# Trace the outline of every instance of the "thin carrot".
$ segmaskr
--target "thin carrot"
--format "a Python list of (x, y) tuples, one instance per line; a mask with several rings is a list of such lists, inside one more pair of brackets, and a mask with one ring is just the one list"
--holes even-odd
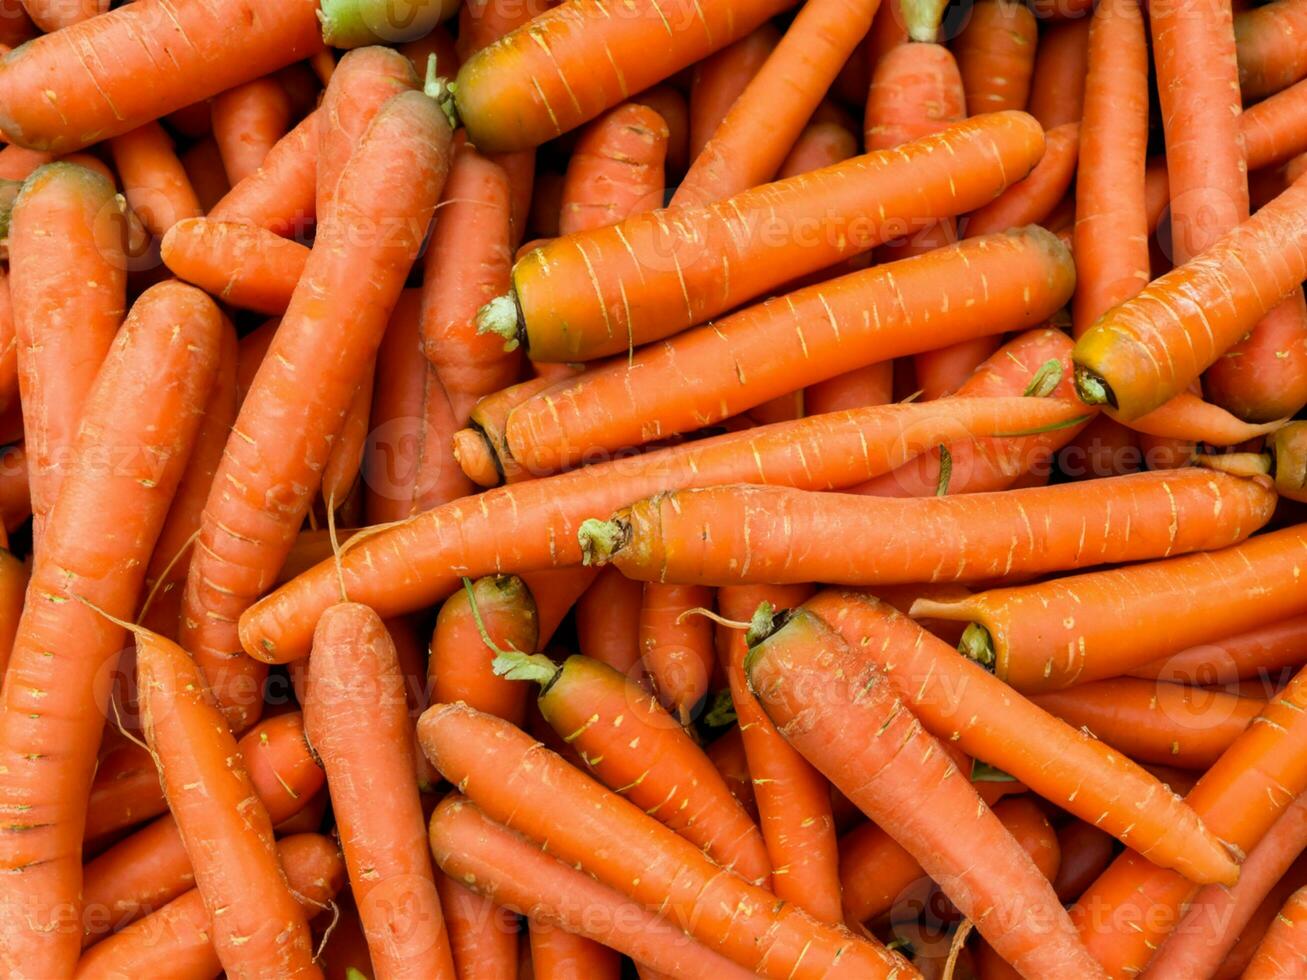
[(880, 0), (818, 0), (804, 4), (766, 61), (748, 83), (695, 158), (671, 199), (672, 207), (704, 205), (723, 200), (773, 179), (807, 122), (846, 62), (868, 31)]
[[(260, 704), (259, 665), (240, 654), (236, 618), (273, 580), (311, 503), (321, 471), (359, 381), (370, 366), (434, 208), (446, 173), (450, 131), (437, 103), (420, 92), (408, 92), (393, 98), (375, 119), (339, 178), (331, 219), (321, 225), (305, 271), (241, 409), (206, 507), (189, 575), (183, 611), (183, 638), (238, 729), (256, 719)], [(355, 234), (384, 227), (393, 231), (381, 236)], [(275, 512), (267, 512), (269, 493), (279, 501)], [(274, 444), (282, 448), (273, 458), (261, 449)], [(324, 305), (320, 297), (329, 291), (333, 302)]]
[(647, 106), (659, 114), (667, 125), (669, 133), (665, 164), (667, 183), (672, 183), (674, 178), (684, 174), (689, 165), (691, 124), (688, 103), (684, 95), (672, 84), (664, 83), (644, 91), (631, 100)]
[(477, 333), (476, 311), (508, 287), (510, 272), (510, 187), (505, 171), (466, 143), (457, 147), (425, 256), (421, 329), (424, 354), (435, 367), (458, 424), (464, 425), (477, 399), (514, 383), (520, 368), (520, 354), (506, 351), (496, 337)]
[(1038, 41), (1027, 109), (1048, 131), (1066, 123), (1081, 121), (1087, 83), (1089, 34), (1092, 21), (1087, 16), (1072, 20), (1050, 24), (1043, 32)]
[(721, 977), (725, 980), (740, 980), (755, 975), (688, 937), (679, 927), (541, 849), (540, 845), (490, 820), (475, 804), (458, 794), (452, 794), (438, 804), (430, 822), (430, 844), (437, 863), (456, 881), (464, 881), (494, 902), (530, 915), (532, 924), (554, 926), (598, 942), (672, 975)]
[(1307, 903), (1307, 887), (1295, 892), (1283, 906), (1259, 945), (1243, 976), (1247, 980), (1287, 980), (1307, 968)]
[[(519, 150), (534, 147), (593, 118), (630, 96), (668, 77), (756, 28), (759, 24), (789, 6), (788, 0), (736, 0), (701, 10), (688, 0), (657, 4), (644, 0), (626, 8), (618, 18), (599, 0), (554, 8), (467, 58), (460, 69), (454, 90), (458, 113), (473, 143), (485, 151)], [(594, 58), (596, 50), (607, 51), (607, 58)]]
[(710, 761), (674, 719), (634, 681), (606, 665), (578, 656), (568, 657), (560, 668), (547, 658), (509, 652), (496, 659), (496, 672), (511, 678), (534, 681), (542, 686), (537, 704), (545, 720), (600, 781), (703, 850), (712, 860), (748, 881), (767, 886), (772, 870), (767, 850), (757, 827), (735, 800)]
[(329, 46), (339, 48), (358, 48), (366, 45), (383, 44), (391, 45), (424, 37), (458, 10), (457, 0), (418, 0), (400, 6), (381, 0), (326, 0), (322, 5), (321, 19), (324, 40)]
[(111, 139), (110, 145), (128, 202), (149, 230), (156, 236), (161, 236), (179, 220), (198, 217), (203, 213), (182, 163), (175, 153), (171, 140), (159, 124), (153, 122)]
[(17, 365), (27, 450), (32, 460), (29, 477), (35, 521), (34, 538), (39, 547), (47, 514), (54, 504), (77, 432), (87, 394), (124, 316), (126, 282), (121, 219), (110, 182), (84, 168), (56, 163), (40, 169), (28, 179), (16, 202), (9, 232), (10, 288), (17, 341)]
[[(875, 942), (860, 940), (841, 928), (820, 924), (792, 906), (777, 903), (770, 893), (718, 868), (694, 845), (614, 793), (600, 786), (510, 724), (462, 705), (437, 705), (427, 711), (419, 722), (419, 738), (428, 757), (447, 779), (461, 787), (487, 816), (536, 839), (548, 838), (550, 853), (573, 863), (637, 902), (650, 903), (681, 929), (735, 962), (768, 977), (818, 978), (911, 976), (914, 971)], [(561, 805), (570, 817), (559, 823), (546, 815)]]
[(837, 122), (819, 122), (806, 125), (778, 170), (778, 178), (783, 179), (807, 173), (840, 163), (856, 155), (858, 150), (858, 140), (852, 131)]
[[(863, 365), (960, 341), (1036, 325), (1063, 304), (1072, 293), (1075, 272), (1068, 251), (1052, 234), (1034, 225), (1005, 235), (973, 239), (917, 257), (855, 273), (770, 300), (623, 359), (587, 371), (514, 409), (507, 422), (507, 442), (514, 458), (540, 473), (580, 461), (582, 450), (615, 450), (711, 424), (790, 391)], [(682, 364), (695, 364), (693, 383), (684, 382)]]
[(559, 232), (564, 235), (616, 224), (634, 214), (662, 207), (664, 188), (664, 166), (669, 130), (661, 115), (645, 105), (632, 102), (623, 104), (596, 119), (583, 130), (570, 159), (564, 183)]
[(1278, 91), (1307, 75), (1307, 56), (1297, 41), (1307, 29), (1307, 6), (1299, 0), (1279, 0), (1263, 6), (1242, 11), (1234, 18), (1234, 32), (1237, 44), (1240, 88), (1245, 102), (1250, 102)]
[(539, 633), (536, 650), (544, 650), (549, 646), (559, 628), (577, 602), (598, 576), (598, 569), (579, 565), (548, 568), (524, 572), (522, 577), (536, 602), (539, 622)]
[(1014, 0), (980, 0), (971, 9), (970, 20), (953, 45), (966, 94), (967, 111), (970, 116), (1007, 109), (1024, 109), (1028, 101), (1036, 54), (1038, 36), (1035, 15), (1025, 4)]
[(1002, 682), (952, 652), (949, 647), (876, 599), (852, 593), (827, 592), (810, 601), (804, 608), (827, 621), (860, 656), (878, 665), (930, 733), (1018, 778), (1044, 797), (1126, 842), (1158, 865), (1177, 868), (1199, 881), (1231, 881), (1237, 870), (1225, 849), (1177, 798), (1134, 763), (1004, 688)]
[(6, 410), (17, 403), (19, 388), (17, 361), (17, 339), (11, 295), (11, 288), (8, 271), (0, 271), (0, 405)]
[(1027, 224), (1044, 222), (1069, 189), (1077, 170), (1080, 124), (1073, 121), (1046, 132), (1046, 151), (1040, 161), (1026, 177), (1013, 184), (992, 202), (970, 214), (965, 220), (965, 232), (970, 237), (1004, 231)]
[(435, 880), (446, 927), (449, 932), (452, 956), (457, 976), (464, 977), (512, 980), (518, 976), (519, 963), (518, 925), (513, 912), (497, 906), (486, 898), (443, 873), (437, 871)]
[(964, 639), (964, 652), (991, 665), (997, 676), (1019, 691), (1036, 693), (1115, 676), (1170, 652), (1213, 640), (1307, 611), (1293, 580), (1292, 568), (1303, 560), (1307, 534), (1302, 528), (1292, 527), (1257, 536), (1224, 550), (984, 592), (950, 601), (921, 600), (914, 604), (912, 614), (977, 624)]
[[(888, 681), (873, 664), (859, 659), (837, 634), (812, 613), (799, 611), (778, 629), (751, 647), (747, 667), (750, 686), (783, 736), (867, 815), (890, 831), (1004, 958), (1028, 976), (1094, 977), (1103, 975), (1074, 934), (1074, 927), (1031, 860), (955, 768), (950, 757), (895, 696)], [(968, 814), (967, 821), (931, 819), (939, 813)]]
[(0, 522), (10, 533), (22, 524), (32, 515), (28, 479), (28, 462), (24, 443), (9, 444), (0, 453)]
[(236, 223), (196, 217), (178, 221), (167, 230), (161, 245), (161, 257), (174, 275), (201, 288), (230, 305), (267, 314), (284, 314), (309, 258), (310, 248), (252, 224)]
[(702, 616), (691, 614), (691, 610), (712, 606), (712, 590), (696, 586), (663, 585), (646, 581), (639, 616), (638, 625), (641, 659), (663, 703), (687, 726), (691, 723), (708, 691), (714, 658), (711, 621)]
[[(62, 154), (131, 130), (168, 113), (299, 60), (319, 49), (322, 45), (312, 0), (277, 0), (239, 9), (192, 4), (174, 7), (163, 0), (143, 0), (39, 38), (0, 60), (0, 130), (12, 143)], [(116, 57), (83, 61), (82, 51), (116, 52)], [(62, 70), (65, 65), (81, 65), (79, 72)]]
[(208, 213), (229, 193), (230, 189), (217, 145), (211, 137), (204, 137), (193, 144), (179, 156), (187, 179), (200, 206), (200, 214)]
[(259, 170), (271, 149), (290, 130), (293, 109), (287, 92), (276, 79), (265, 76), (232, 88), (218, 95), (212, 102), (212, 118), (213, 134), (219, 148), (229, 183), (233, 186)]
[(1289, 873), (1271, 889), (1261, 905), (1256, 909), (1219, 968), (1216, 980), (1234, 980), (1243, 976), (1245, 971), (1251, 968), (1251, 964), (1258, 947), (1276, 920), (1277, 915), (1296, 890), (1307, 886), (1307, 860), (1300, 858), (1290, 869)]
[(750, 33), (698, 62), (692, 72), (689, 97), (689, 140), (688, 151), (690, 159), (697, 158), (733, 105), (770, 56), (782, 36), (769, 20)]
[(365, 372), (346, 411), (342, 428), (334, 441), (323, 469), (320, 496), (325, 505), (337, 510), (347, 501), (356, 485), (361, 470), (365, 446), (370, 434), (370, 413), (376, 373), (374, 368)]
[(375, 969), (383, 976), (455, 977), (450, 945), (424, 844), (422, 810), (413, 777), (413, 747), (403, 680), (393, 643), (379, 617), (365, 606), (344, 602), (325, 612), (315, 632), (304, 728), (325, 769), (350, 881)]
[(321, 113), (315, 110), (271, 148), (259, 169), (230, 190), (207, 214), (214, 221), (247, 222), (265, 228), (285, 237), (296, 237), (316, 215), (315, 195), (318, 146), (317, 128)]
[(863, 252), (899, 233), (903, 219), (945, 217), (979, 207), (1030, 170), (1043, 150), (1043, 133), (1032, 119), (1021, 114), (1000, 114), (965, 123), (892, 152), (866, 154), (811, 175), (802, 175), (739, 194), (720, 204), (678, 210), (674, 222), (662, 211), (632, 217), (615, 226), (555, 240), (535, 249), (513, 267), (514, 297), (485, 312), (484, 328), (521, 343), (534, 360), (591, 360), (657, 339), (736, 307), (784, 283)]
[(557, 927), (529, 922), (529, 931), (532, 970), (535, 980), (578, 980), (583, 977), (598, 980), (619, 980), (622, 973), (622, 959), (616, 951), (584, 937), (575, 935)]
[(1106, 312), (1078, 341), (1075, 355), (1078, 391), (1091, 404), (1109, 403), (1126, 422), (1145, 414), (1186, 390), (1191, 382), (1307, 277), (1307, 209), (1307, 180), (1301, 179), (1259, 212), (1235, 228), (1199, 257), (1160, 277), (1133, 298)]
[(1163, 656), (1129, 670), (1132, 676), (1150, 678), (1177, 683), (1206, 686), (1229, 683), (1301, 664), (1301, 652), (1307, 642), (1307, 615), (1299, 615), (1267, 624), (1259, 624), (1245, 631), (1236, 633)]
[(1111, 862), (1114, 856), (1114, 841), (1111, 836), (1085, 821), (1073, 819), (1059, 827), (1057, 834), (1061, 859), (1057, 875), (1053, 882), (1056, 893), (1063, 902), (1074, 902)]
[(1307, 137), (1302, 130), (1307, 119), (1307, 82), (1300, 82), (1244, 110), (1239, 119), (1239, 128), (1244, 141), (1244, 148), (1248, 169), (1252, 171), (1285, 163), (1307, 150)]
[[(505, 436), (505, 427), (509, 413), (520, 404), (553, 386), (560, 379), (551, 376), (534, 378), (482, 397), (473, 407), (467, 428), (461, 430), (454, 436), (454, 455), (465, 474), (479, 486), (493, 486), (532, 478), (533, 474), (516, 461), (509, 452)], [(566, 375), (577, 373), (576, 369), (563, 365)]]
[(641, 670), (638, 619), (642, 603), (643, 589), (641, 583), (626, 579), (616, 568), (604, 568), (576, 605), (576, 628), (580, 653), (590, 659), (606, 664), (627, 677), (638, 680)]
[[(473, 576), (509, 570), (577, 564), (582, 558), (575, 534), (584, 518), (608, 512), (661, 489), (752, 480), (828, 489), (852, 485), (885, 472), (924, 450), (972, 435), (1067, 424), (1077, 417), (1078, 407), (1044, 399), (962, 399), (931, 404), (883, 406), (735, 432), (490, 491), (478, 496), (474, 507), (454, 502), (362, 540), (342, 554), (339, 567), (349, 595), (388, 616), (428, 606), (454, 589), (458, 582), (451, 569)], [(305, 656), (314, 622), (340, 595), (335, 562), (326, 562), (261, 601), (242, 617), (240, 642), (251, 656), (284, 663)]]

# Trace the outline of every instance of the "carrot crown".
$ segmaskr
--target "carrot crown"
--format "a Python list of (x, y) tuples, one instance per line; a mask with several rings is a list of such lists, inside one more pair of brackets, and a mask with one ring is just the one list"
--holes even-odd
[(504, 339), (504, 352), (512, 351), (521, 346), (525, 339), (524, 325), (522, 321), (520, 306), (515, 293), (511, 292), (494, 298), (480, 308), (476, 315), (477, 334), (495, 334)]
[(437, 71), (437, 56), (433, 52), (428, 58), (427, 72), (422, 91), (437, 103), (445, 115), (452, 130), (458, 128), (460, 124), (454, 100), (455, 82), (439, 75)]
[(752, 685), (749, 679), (750, 670), (761, 650), (761, 645), (772, 635), (782, 627), (792, 614), (788, 612), (777, 615), (774, 607), (770, 602), (764, 601), (757, 608), (751, 618), (751, 624), (746, 634), (745, 639), (748, 650), (742, 664), (746, 680), (752, 691)]
[(547, 656), (540, 654), (528, 654), (517, 651), (498, 652), (492, 663), (492, 670), (495, 675), (511, 680), (534, 681), (540, 685), (542, 694), (548, 691), (561, 674), (563, 670)]
[(614, 555), (629, 543), (631, 533), (631, 525), (620, 517), (615, 517), (607, 521), (588, 519), (583, 522), (578, 530), (578, 539), (582, 552), (583, 565), (602, 565), (611, 561)]
[(959, 642), (958, 647), (960, 653), (990, 670), (994, 667), (996, 659), (992, 637), (988, 630), (982, 624), (973, 622), (966, 627)]
[(1077, 393), (1083, 402), (1090, 405), (1108, 405), (1112, 407), (1117, 407), (1115, 397), (1110, 387), (1104, 378), (1084, 366), (1076, 365), (1074, 382)]

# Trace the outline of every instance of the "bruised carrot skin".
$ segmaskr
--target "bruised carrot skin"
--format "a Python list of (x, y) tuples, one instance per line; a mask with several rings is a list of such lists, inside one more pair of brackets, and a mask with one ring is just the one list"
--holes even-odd
[(1299, 41), (1307, 27), (1307, 9), (1293, 0), (1281, 0), (1259, 7), (1242, 11), (1233, 18), (1239, 68), (1239, 82), (1244, 101), (1248, 103), (1283, 89), (1307, 74), (1307, 56)]
[(559, 233), (565, 235), (616, 224), (629, 216), (662, 207), (664, 191), (664, 168), (669, 130), (663, 117), (647, 106), (632, 101), (613, 109), (587, 126), (578, 140), (568, 164), (559, 223)]
[(181, 161), (177, 157), (170, 139), (158, 123), (151, 122), (109, 141), (114, 160), (128, 202), (152, 234), (161, 236), (180, 219), (199, 217), (203, 212)]
[(646, 581), (639, 614), (639, 641), (642, 661), (663, 703), (686, 725), (690, 724), (708, 691), (714, 657), (711, 621), (702, 616), (690, 614), (691, 609), (711, 607), (713, 598), (711, 590), (695, 586), (664, 585)]
[[(602, 0), (590, 0), (553, 8), (467, 58), (460, 69), (454, 88), (458, 113), (473, 143), (485, 151), (521, 150), (537, 146), (599, 115), (602, 111), (668, 77), (749, 32), (790, 5), (788, 0), (742, 0), (700, 9), (687, 0), (658, 4), (642, 0), (614, 16)], [(599, 60), (592, 56), (597, 45), (602, 45), (609, 57)]]
[[(1074, 269), (1069, 252), (1051, 233), (1035, 225), (1000, 236), (973, 239), (917, 257), (857, 272), (768, 301), (563, 382), (513, 410), (506, 425), (510, 454), (529, 467), (548, 472), (580, 461), (582, 450), (616, 450), (714, 423), (802, 386), (835, 376), (850, 368), (969, 339), (1036, 325), (1062, 305), (1073, 293)], [(684, 383), (681, 364), (695, 364), (694, 383)]]
[(514, 265), (513, 284), (522, 325), (516, 334), (532, 359), (548, 361), (591, 360), (655, 340), (730, 310), (782, 284), (866, 251), (899, 233), (904, 218), (941, 218), (975, 209), (1028, 172), (1043, 152), (1043, 130), (1025, 114), (1007, 113), (964, 122), (940, 134), (890, 152), (866, 154), (826, 169), (746, 191), (718, 204), (678, 211), (674, 223), (664, 211), (633, 217), (616, 226), (558, 239), (535, 249)]
[[(419, 738), (427, 755), (446, 778), (460, 786), (486, 815), (525, 835), (546, 834), (536, 815), (565, 800), (575, 817), (562, 826), (548, 828), (549, 851), (563, 861), (574, 862), (601, 882), (638, 902), (655, 904), (666, 918), (738, 964), (775, 979), (910, 977), (915, 971), (874, 941), (858, 939), (842, 928), (821, 924), (791, 906), (777, 903), (767, 891), (724, 872), (691, 843), (575, 769), (513, 726), (463, 705), (435, 705), (419, 720)], [(443, 847), (436, 854), (444, 868)]]
[[(282, 0), (217, 7), (189, 3), (176, 8), (162, 0), (144, 0), (41, 37), (6, 56), (0, 63), (0, 130), (12, 143), (62, 154), (133, 129), (163, 115), (304, 58), (323, 46), (312, 0)], [(83, 50), (114, 51), (118, 57), (87, 63), (79, 56)], [(61, 65), (84, 65), (81, 72), (59, 71)]]
[(229, 190), (207, 214), (214, 221), (247, 222), (272, 231), (284, 237), (296, 237), (316, 215), (315, 193), (318, 149), (318, 125), (323, 113), (315, 109), (270, 149), (261, 167)]
[(161, 257), (174, 275), (201, 288), (230, 305), (270, 315), (284, 314), (308, 260), (310, 248), (252, 224), (217, 221), (210, 218), (190, 218), (175, 223), (162, 238)]
[(281, 84), (271, 76), (244, 83), (218, 95), (212, 102), (213, 134), (219, 148), (228, 180), (233, 186), (259, 170), (271, 149), (289, 130), (294, 115), (290, 98)]
[(451, 951), (425, 845), (423, 816), (413, 773), (415, 767), (403, 678), (393, 644), (380, 619), (367, 607), (344, 602), (325, 613), (316, 630), (305, 715), (305, 731), (325, 769), (329, 785), (339, 788), (332, 800), (350, 880), (375, 968), (384, 976), (455, 977)]

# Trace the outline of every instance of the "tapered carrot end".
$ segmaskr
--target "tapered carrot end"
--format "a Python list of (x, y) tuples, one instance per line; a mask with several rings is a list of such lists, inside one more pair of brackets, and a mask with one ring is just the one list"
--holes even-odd
[(597, 519), (586, 519), (578, 530), (578, 541), (582, 550), (583, 565), (605, 565), (629, 542), (631, 530), (629, 523), (623, 520), (615, 518), (608, 521), (601, 521)]
[(1077, 393), (1082, 401), (1087, 404), (1096, 406), (1105, 405), (1116, 408), (1116, 403), (1114, 395), (1106, 380), (1093, 371), (1081, 365), (1076, 365), (1074, 382)]
[(914, 41), (932, 43), (937, 41), (941, 19), (948, 4), (948, 0), (900, 0), (900, 9), (909, 37)]
[(958, 644), (959, 653), (992, 671), (996, 661), (995, 652), (992, 638), (988, 630), (980, 624), (972, 622), (966, 627)]
[(466, 476), (474, 483), (482, 487), (495, 487), (504, 480), (497, 458), (484, 433), (472, 428), (464, 428), (456, 432), (453, 438), (453, 455)]
[(523, 339), (518, 304), (513, 294), (506, 294), (495, 298), (481, 307), (476, 316), (477, 334), (495, 334), (505, 339), (504, 348), (505, 352), (517, 349)]

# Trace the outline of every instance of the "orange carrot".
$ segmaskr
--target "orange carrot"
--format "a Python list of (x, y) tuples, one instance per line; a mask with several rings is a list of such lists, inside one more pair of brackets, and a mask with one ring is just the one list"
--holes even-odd
[[(277, 0), (236, 10), (191, 3), (174, 8), (163, 0), (143, 0), (42, 37), (0, 59), (0, 130), (12, 143), (62, 154), (131, 130), (168, 113), (299, 60), (320, 49), (322, 43), (312, 0)], [(98, 58), (90, 65), (81, 57), (84, 51), (116, 52), (115, 58)], [(63, 65), (83, 65), (82, 71), (60, 71)]]
[[(695, 846), (614, 793), (595, 783), (526, 735), (505, 722), (462, 705), (437, 705), (428, 710), (419, 721), (419, 736), (425, 752), (444, 777), (462, 788), (487, 816), (536, 839), (548, 838), (550, 853), (577, 866), (637, 902), (657, 905), (663, 917), (736, 963), (770, 978), (818, 978), (911, 976), (913, 971), (877, 943), (861, 940), (841, 928), (820, 924), (792, 906), (777, 903), (768, 892), (718, 868)], [(571, 816), (561, 823), (546, 815), (561, 804)], [(444, 868), (443, 848), (434, 849)]]
[(1079, 143), (1079, 123), (1068, 123), (1046, 132), (1046, 151), (1039, 163), (1026, 177), (1012, 185), (991, 203), (971, 213), (965, 220), (965, 231), (968, 236), (988, 234), (1027, 224), (1042, 223), (1064, 197), (1075, 176)]
[(369, 417), (375, 380), (375, 366), (360, 382), (346, 411), (343, 425), (333, 444), (323, 469), (320, 496), (325, 505), (338, 511), (351, 496), (360, 474), (366, 442), (369, 435), (370, 421)]
[(1247, 980), (1273, 980), (1278, 977), (1287, 980), (1307, 967), (1307, 929), (1303, 928), (1307, 920), (1307, 887), (1295, 892), (1283, 906), (1259, 945), (1243, 976)]
[(344, 602), (325, 612), (315, 632), (304, 721), (306, 733), (325, 770), (350, 881), (375, 969), (383, 976), (455, 977), (451, 951), (423, 838), (423, 818), (414, 773), (413, 745), (403, 680), (394, 645), (379, 617), (365, 606)]
[(21, 0), (28, 16), (42, 31), (53, 32), (80, 23), (105, 12), (109, 6), (109, 0), (29, 0)]
[(11, 294), (11, 288), (7, 271), (0, 271), (0, 405), (6, 410), (17, 403), (19, 388), (17, 361), (17, 340)]
[(577, 564), (573, 566), (557, 567), (524, 572), (522, 577), (536, 602), (539, 622), (539, 635), (536, 649), (541, 650), (547, 648), (561, 624), (576, 603), (598, 576), (598, 569)]
[[(688, 0), (659, 4), (641, 0), (615, 18), (600, 0), (554, 8), (467, 58), (459, 71), (454, 92), (458, 112), (472, 142), (485, 152), (532, 148), (591, 119), (630, 96), (670, 76), (747, 33), (790, 4), (785, 0), (738, 0), (701, 9)], [(596, 59), (593, 52), (603, 49), (608, 57)]]
[(1080, 820), (1071, 820), (1060, 827), (1057, 833), (1061, 858), (1057, 875), (1053, 882), (1056, 893), (1063, 902), (1074, 902), (1110, 863), (1114, 853), (1114, 842), (1111, 836), (1088, 823)]
[(459, 4), (454, 0), (419, 0), (399, 6), (380, 0), (324, 0), (321, 16), (324, 41), (333, 48), (354, 48), (376, 44), (390, 45), (422, 38), (457, 11)]
[(691, 78), (689, 100), (689, 141), (688, 152), (691, 159), (697, 158), (733, 105), (770, 56), (782, 35), (771, 22), (765, 22), (755, 30), (698, 62), (694, 67)]
[(230, 305), (267, 314), (284, 314), (308, 260), (310, 248), (253, 224), (235, 223), (195, 217), (178, 221), (167, 230), (161, 245), (161, 257), (173, 274), (200, 287)]
[(10, 533), (32, 516), (28, 480), (28, 463), (24, 443), (9, 445), (0, 452), (0, 522)]
[(94, 779), (90, 791), (84, 835), (86, 842), (94, 841), (116, 831), (126, 829), (158, 815), (168, 809), (153, 761), (147, 750), (124, 738), (111, 747), (102, 745)]
[[(321, 225), (305, 271), (241, 409), (205, 508), (183, 606), (183, 638), (238, 730), (257, 718), (260, 702), (259, 665), (240, 654), (236, 618), (273, 580), (311, 503), (321, 471), (359, 381), (369, 367), (418, 249), (445, 178), (450, 131), (436, 103), (422, 93), (408, 92), (394, 98), (379, 113), (340, 176), (330, 219)], [(273, 462), (262, 448), (274, 444), (281, 447)], [(357, 233), (383, 227), (394, 230), (382, 236)], [(271, 515), (267, 510), (269, 494), (277, 496), (278, 506)], [(319, 299), (327, 291), (333, 298), (329, 305)]]
[(449, 934), (453, 962), (458, 977), (476, 977), (512, 979), (518, 977), (519, 959), (518, 924), (512, 912), (495, 905), (486, 898), (437, 870), (435, 878), (442, 911)]
[(640, 680), (640, 651), (638, 619), (642, 603), (643, 589), (642, 584), (626, 579), (616, 568), (605, 568), (578, 601), (576, 607), (576, 625), (579, 651), (586, 657), (608, 665), (630, 679)]
[(23, 181), (39, 167), (51, 162), (55, 159), (55, 154), (31, 150), (15, 145), (0, 148), (0, 179)]
[(1285, 163), (1307, 150), (1307, 137), (1304, 133), (1304, 122), (1307, 118), (1307, 83), (1301, 82), (1244, 110), (1239, 119), (1248, 169), (1252, 171)]
[(1279, 0), (1263, 6), (1242, 11), (1234, 18), (1234, 33), (1236, 38), (1239, 67), (1239, 82), (1244, 101), (1250, 102), (1278, 91), (1307, 75), (1307, 55), (1297, 41), (1307, 29), (1307, 7), (1298, 0)]
[(544, 13), (553, 5), (552, 0), (524, 0), (518, 3), (507, 0), (466, 0), (459, 10), (457, 38), (457, 52), (460, 59), (466, 61), (474, 54), (516, 29)]
[[(535, 476), (514, 459), (508, 449), (505, 434), (507, 418), (512, 410), (530, 398), (547, 390), (561, 379), (550, 376), (534, 378), (483, 397), (473, 407), (467, 428), (456, 433), (454, 455), (465, 474), (480, 486), (495, 486), (501, 483), (512, 483)], [(562, 364), (564, 377), (577, 373), (577, 369)]]
[(1198, 686), (1230, 683), (1299, 664), (1304, 643), (1307, 639), (1307, 616), (1294, 616), (1267, 624), (1258, 624), (1251, 629), (1169, 654), (1131, 669), (1129, 673), (1134, 676)]
[(111, 139), (110, 145), (128, 202), (152, 234), (161, 236), (180, 219), (200, 217), (202, 211), (183, 165), (176, 155), (170, 139), (158, 123), (148, 123), (142, 127)]
[[(583, 451), (614, 450), (697, 428), (726, 418), (799, 387), (837, 375), (850, 368), (985, 335), (1033, 326), (1061, 306), (1073, 292), (1074, 270), (1068, 251), (1052, 234), (1034, 225), (1005, 235), (973, 239), (917, 257), (855, 273), (764, 302), (721, 320), (561, 383), (513, 410), (506, 426), (511, 455), (531, 469), (545, 473), (581, 460)], [(681, 364), (695, 364), (694, 384), (684, 384)]]
[(1039, 38), (1031, 82), (1027, 109), (1048, 131), (1069, 122), (1081, 122), (1087, 82), (1089, 33), (1092, 21), (1087, 16), (1073, 20), (1050, 24)]
[(646, 582), (639, 614), (639, 641), (642, 661), (663, 703), (687, 726), (691, 723), (707, 693), (714, 659), (711, 622), (704, 617), (690, 614), (690, 610), (712, 606), (712, 590), (695, 586), (685, 587)]
[(856, 155), (858, 150), (857, 138), (851, 130), (836, 122), (809, 123), (803, 130), (778, 170), (778, 178), (783, 179), (807, 173), (840, 163)]
[(885, 361), (849, 371), (810, 386), (804, 390), (804, 404), (807, 415), (818, 415), (826, 413), (887, 404), (893, 401), (893, 361)]
[(212, 103), (213, 136), (217, 142), (229, 183), (233, 186), (259, 170), (271, 149), (289, 131), (293, 110), (289, 96), (281, 84), (272, 77), (263, 77), (237, 86), (217, 96)]
[(643, 91), (631, 100), (651, 108), (662, 117), (668, 128), (669, 134), (666, 153), (665, 168), (669, 184), (673, 177), (684, 174), (689, 165), (691, 124), (689, 110), (686, 99), (677, 88), (670, 84), (662, 84)]
[(321, 113), (315, 110), (270, 149), (261, 167), (230, 190), (207, 214), (214, 221), (247, 222), (265, 228), (285, 237), (296, 237), (316, 215), (315, 194), (318, 147), (317, 129)]
[(845, 62), (869, 31), (879, 0), (818, 0), (804, 4), (768, 58), (741, 92), (695, 158), (671, 199), (672, 207), (704, 205), (723, 200), (772, 179)]
[(678, 210), (675, 222), (661, 211), (631, 217), (619, 225), (559, 239), (534, 249), (513, 267), (514, 295), (484, 313), (484, 328), (521, 342), (533, 360), (590, 360), (657, 339), (736, 307), (784, 283), (865, 251), (900, 232), (904, 218), (941, 218), (976, 208), (1029, 171), (1043, 150), (1043, 134), (1033, 120), (1021, 114), (1000, 114), (965, 123), (895, 151), (864, 155), (826, 169), (745, 192), (719, 204)]
[(662, 207), (664, 185), (664, 167), (669, 131), (666, 123), (656, 111), (640, 103), (625, 103), (594, 120), (582, 131), (569, 162), (564, 184), (559, 230), (564, 235), (616, 224), (632, 215)]
[(534, 980), (578, 980), (583, 977), (598, 980), (620, 980), (622, 961), (620, 955), (611, 949), (584, 937), (574, 935), (560, 928), (529, 922), (529, 933), (532, 967)]
[(980, 0), (972, 8), (969, 22), (953, 44), (965, 90), (968, 115), (974, 115), (1007, 109), (1024, 109), (1028, 101), (1037, 45), (1037, 22), (1029, 7), (1013, 0)]
[[(1103, 975), (1075, 936), (1074, 927), (1031, 860), (957, 771), (950, 757), (902, 705), (874, 664), (859, 659), (838, 634), (810, 612), (800, 611), (750, 650), (747, 671), (751, 688), (784, 737), (867, 815), (889, 830), (1003, 957), (1028, 976), (1094, 977)], [(931, 820), (938, 813), (970, 814), (966, 822)]]
[(200, 206), (200, 214), (208, 213), (229, 193), (230, 189), (217, 145), (211, 137), (204, 137), (196, 142), (180, 156), (185, 175)]

